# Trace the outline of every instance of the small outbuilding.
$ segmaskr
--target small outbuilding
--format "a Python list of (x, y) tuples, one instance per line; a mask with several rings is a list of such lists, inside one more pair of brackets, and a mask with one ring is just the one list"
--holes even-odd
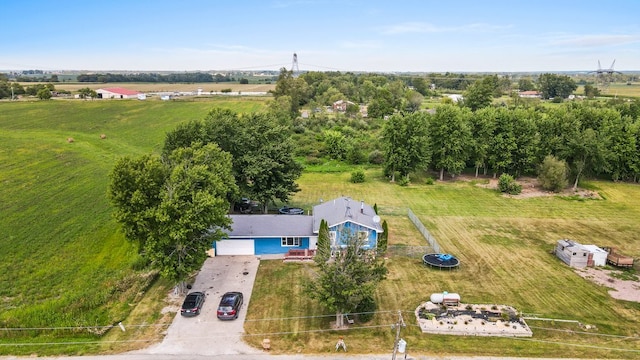
[(592, 264), (588, 264), (588, 266), (605, 266), (606, 264), (608, 252), (605, 250), (595, 245), (583, 245), (583, 247), (587, 249), (592, 255)]
[(572, 240), (567, 239), (557, 240), (557, 244), (554, 252), (556, 256), (571, 267), (580, 268), (599, 266), (605, 266), (607, 259), (607, 251), (604, 250), (595, 245), (583, 245)]

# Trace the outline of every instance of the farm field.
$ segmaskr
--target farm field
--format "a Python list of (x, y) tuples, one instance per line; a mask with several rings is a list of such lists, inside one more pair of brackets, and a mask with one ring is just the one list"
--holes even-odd
[[(86, 326), (96, 327), (90, 330), (51, 330), (12, 332), (0, 332), (0, 353), (34, 353), (45, 354), (95, 352), (97, 335), (128, 316), (145, 291), (155, 282), (155, 274), (145, 271), (134, 246), (125, 240), (111, 214), (112, 209), (106, 197), (109, 174), (116, 160), (123, 155), (135, 156), (160, 150), (166, 132), (175, 128), (179, 123), (203, 118), (213, 106), (235, 109), (240, 112), (251, 112), (261, 108), (266, 100), (226, 98), (210, 101), (141, 102), (136, 100), (110, 101), (93, 101), (73, 100), (0, 103), (0, 201), (2, 212), (0, 223), (0, 327), (47, 328)], [(88, 345), (7, 347), (1, 345), (10, 342), (32, 343), (51, 342), (52, 337), (58, 342), (88, 342)], [(148, 322), (160, 314), (152, 312), (141, 315), (140, 323)]]
[[(114, 87), (121, 87), (142, 92), (171, 92), (196, 91), (199, 87), (205, 92), (215, 91), (220, 91), (224, 89), (230, 89), (234, 92), (267, 92), (275, 89), (275, 84), (249, 84), (227, 83), (80, 83), (54, 83), (56, 89), (67, 90), (73, 92), (77, 91), (82, 88), (96, 89)], [(27, 86), (33, 83), (23, 83), (22, 86)]]
[[(308, 209), (320, 201), (344, 195), (378, 205), (381, 217), (390, 224), (390, 245), (396, 248), (427, 245), (406, 216), (409, 207), (435, 236), (443, 249), (459, 257), (463, 266), (457, 271), (435, 271), (425, 268), (418, 257), (398, 251), (388, 255), (389, 276), (377, 291), (378, 310), (372, 321), (341, 332), (330, 331), (330, 322), (335, 319), (304, 294), (304, 285), (313, 269), (313, 265), (262, 261), (245, 326), (248, 342), (257, 346), (268, 333), (275, 353), (331, 353), (337, 336), (344, 336), (351, 353), (390, 353), (395, 333), (390, 328), (400, 310), (408, 326), (401, 331), (411, 354), (466, 355), (640, 359), (640, 304), (611, 299), (606, 289), (581, 278), (550, 253), (557, 239), (570, 238), (586, 243), (614, 246), (635, 257), (640, 256), (639, 185), (593, 181), (583, 184), (603, 195), (603, 201), (555, 197), (512, 199), (476, 185), (488, 180), (438, 182), (431, 186), (417, 176), (408, 187), (388, 183), (379, 168), (364, 168), (368, 180), (362, 184), (349, 183), (351, 166), (336, 167), (334, 172), (305, 171), (299, 182), (301, 190), (289, 204)], [(118, 157), (160, 151), (165, 133), (184, 121), (203, 118), (214, 105), (245, 113), (261, 109), (267, 99), (223, 99), (195, 101), (148, 102), (135, 101), (51, 101), (0, 103), (0, 201), (3, 211), (0, 227), (0, 327), (57, 328), (0, 333), (0, 345), (19, 342), (26, 346), (0, 346), (0, 354), (80, 354), (121, 351), (162, 332), (108, 330), (119, 321), (136, 324), (161, 324), (171, 319), (162, 315), (163, 295), (172, 286), (145, 270), (132, 245), (126, 242), (112, 217), (106, 194), (109, 172)], [(588, 330), (560, 322), (528, 321), (535, 335), (532, 339), (481, 338), (422, 335), (411, 313), (433, 293), (443, 291), (458, 292), (465, 303), (502, 303), (538, 317), (574, 320), (596, 327)], [(128, 343), (107, 344), (105, 340)]]

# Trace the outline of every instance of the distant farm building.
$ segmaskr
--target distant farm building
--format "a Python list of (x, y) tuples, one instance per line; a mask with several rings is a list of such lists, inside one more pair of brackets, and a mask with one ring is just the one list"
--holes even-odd
[(594, 245), (583, 245), (574, 241), (566, 239), (557, 240), (557, 244), (555, 250), (555, 255), (571, 267), (580, 268), (599, 266), (605, 266), (607, 259), (607, 252), (604, 250)]
[(522, 98), (541, 98), (541, 94), (537, 91), (522, 91), (517, 95)]
[(98, 98), (109, 99), (138, 99), (141, 94), (137, 91), (119, 87), (114, 87), (112, 88), (105, 88), (96, 90)]

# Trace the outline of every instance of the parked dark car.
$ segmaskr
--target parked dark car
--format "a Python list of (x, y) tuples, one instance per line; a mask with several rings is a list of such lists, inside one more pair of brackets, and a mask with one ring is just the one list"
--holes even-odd
[(203, 305), (205, 300), (206, 296), (203, 292), (193, 292), (188, 294), (183, 303), (181, 309), (181, 316), (196, 316), (200, 314)]
[(298, 208), (285, 206), (281, 208), (280, 207), (279, 212), (280, 214), (293, 215), (300, 215), (304, 214), (304, 210), (302, 208)]
[(226, 292), (222, 297), (219, 305), (217, 311), (217, 315), (218, 319), (223, 320), (232, 320), (237, 318), (239, 314), (240, 309), (243, 303), (243, 294), (239, 292)]

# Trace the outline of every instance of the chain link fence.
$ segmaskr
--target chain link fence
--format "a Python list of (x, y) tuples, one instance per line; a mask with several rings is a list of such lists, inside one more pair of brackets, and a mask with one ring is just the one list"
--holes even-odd
[(441, 253), (441, 249), (435, 238), (429, 232), (426, 228), (412, 211), (411, 209), (408, 209), (408, 216), (411, 221), (416, 227), (426, 240), (433, 253)]

